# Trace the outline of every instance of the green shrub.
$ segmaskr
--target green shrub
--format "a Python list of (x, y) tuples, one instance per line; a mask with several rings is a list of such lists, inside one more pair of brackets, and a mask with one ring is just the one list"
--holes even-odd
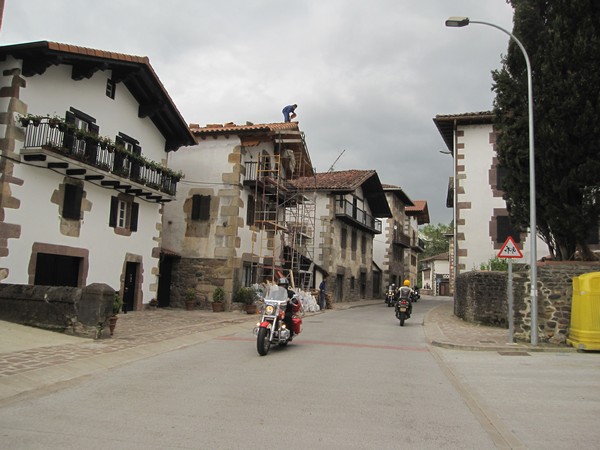
[(119, 313), (122, 307), (123, 303), (123, 301), (121, 297), (118, 292), (115, 292), (113, 302), (113, 314), (115, 314), (115, 315)]
[(233, 301), (237, 303), (243, 303), (247, 305), (254, 303), (258, 298), (257, 292), (253, 288), (249, 287), (242, 287), (234, 294)]
[(222, 288), (218, 287), (214, 289), (212, 301), (216, 303), (222, 303), (224, 300), (225, 296), (225, 292)]

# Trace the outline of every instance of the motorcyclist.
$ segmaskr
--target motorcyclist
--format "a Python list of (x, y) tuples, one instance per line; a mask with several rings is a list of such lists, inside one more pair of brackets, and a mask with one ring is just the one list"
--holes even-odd
[[(397, 289), (394, 283), (393, 282), (390, 286), (389, 284), (388, 290), (385, 297), (385, 303), (388, 304), (389, 304), (396, 299), (397, 291)], [(390, 300), (389, 295), (391, 293), (392, 293), (392, 297)]]
[[(403, 283), (403, 286), (400, 287), (398, 291), (399, 291), (399, 300), (406, 299), (408, 302), (408, 312), (409, 316), (411, 315), (412, 311), (412, 307), (411, 294), (413, 293), (413, 289), (410, 288), (410, 282), (407, 278)], [(399, 303), (398, 301), (397, 306)]]
[(284, 322), (286, 326), (290, 332), (290, 340), (293, 336), (294, 332), (293, 317), (294, 313), (298, 311), (299, 307), (299, 301), (296, 296), (295, 292), (289, 288), (289, 283), (287, 278), (280, 278), (277, 284), (287, 290), (288, 302), (286, 306), (284, 318)]

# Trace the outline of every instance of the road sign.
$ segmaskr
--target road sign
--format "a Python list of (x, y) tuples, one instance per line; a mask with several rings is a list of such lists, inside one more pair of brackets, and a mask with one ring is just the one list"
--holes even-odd
[(521, 258), (524, 256), (520, 250), (512, 237), (513, 236), (508, 236), (502, 247), (497, 255), (498, 258)]

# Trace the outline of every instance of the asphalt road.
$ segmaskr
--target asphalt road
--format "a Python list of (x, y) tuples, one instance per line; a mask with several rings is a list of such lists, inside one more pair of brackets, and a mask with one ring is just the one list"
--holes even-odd
[(532, 354), (528, 356), (502, 355), (496, 352), (465, 352), (428, 347), (421, 324), (425, 311), (439, 303), (430, 301), (415, 304), (413, 317), (401, 328), (391, 309), (383, 304), (320, 314), (305, 318), (302, 334), (286, 348), (273, 348), (266, 357), (258, 356), (250, 324), (231, 326), (231, 334), (96, 374), (7, 404), (0, 409), (0, 447), (8, 449), (242, 449), (275, 448), (302, 449), (388, 449), (583, 448), (595, 448), (600, 439), (596, 426), (600, 403), (599, 354)]

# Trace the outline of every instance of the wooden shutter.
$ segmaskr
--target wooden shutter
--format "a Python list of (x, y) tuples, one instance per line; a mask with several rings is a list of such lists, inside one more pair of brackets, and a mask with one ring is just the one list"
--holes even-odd
[(255, 207), (255, 203), (254, 196), (250, 195), (248, 196), (247, 205), (247, 215), (246, 222), (248, 226), (250, 226), (254, 225)]
[(208, 220), (210, 217), (210, 206), (211, 196), (201, 196), (200, 207), (199, 219), (202, 220)]
[(130, 231), (135, 232), (138, 230), (138, 222), (139, 208), (139, 204), (134, 202), (132, 203), (131, 204), (131, 214), (130, 227)]
[(83, 193), (83, 189), (81, 186), (70, 184), (65, 184), (65, 189), (63, 203), (63, 218), (68, 219), (76, 220), (80, 220), (81, 212), (81, 206)]
[[(64, 134), (63, 147), (69, 149), (73, 149), (74, 140), (74, 136), (73, 129), (68, 127)], [(75, 116), (72, 112), (68, 111), (66, 112), (65, 121), (66, 123), (74, 127), (75, 121)]]
[(115, 228), (117, 223), (118, 207), (118, 198), (112, 195), (111, 200), (110, 208), (109, 221), (109, 226), (114, 228), (114, 226)]

